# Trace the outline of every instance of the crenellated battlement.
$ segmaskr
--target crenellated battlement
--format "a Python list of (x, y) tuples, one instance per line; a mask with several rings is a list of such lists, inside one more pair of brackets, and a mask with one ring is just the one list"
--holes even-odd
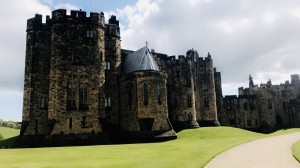
[[(90, 12), (90, 16), (88, 17), (85, 11), (79, 10), (71, 10), (70, 15), (67, 14), (67, 10), (65, 9), (59, 9), (52, 11), (52, 19), (48, 14), (46, 17), (46, 23), (42, 23), (42, 15), (40, 14), (36, 14), (35, 17), (31, 18), (27, 20), (27, 31), (34, 30), (42, 30), (46, 28), (47, 28), (53, 24), (58, 23), (66, 23), (83, 24), (99, 26), (104, 27), (105, 25), (105, 20), (104, 13), (102, 12), (98, 13), (92, 12)], [(114, 17), (114, 23), (118, 25), (119, 25), (118, 21)]]
[(52, 22), (70, 22), (83, 23), (85, 22), (89, 24), (91, 23), (100, 24), (103, 26), (105, 24), (105, 20), (104, 13), (102, 12), (100, 13), (90, 12), (90, 16), (88, 18), (86, 12), (81, 10), (71, 10), (70, 15), (67, 15), (67, 11), (64, 9), (57, 9), (59, 10), (54, 10), (52, 13)]
[(213, 71), (213, 61), (211, 57), (210, 53), (208, 53), (207, 57), (199, 57), (199, 54), (194, 50), (192, 49), (187, 51), (186, 55), (178, 55), (177, 57), (173, 55), (174, 56), (168, 56), (164, 54), (157, 53), (156, 54), (154, 50), (151, 51), (154, 56), (158, 59), (169, 64), (172, 64), (178, 66), (182, 63), (188, 63), (188, 61), (191, 61), (192, 65), (200, 68), (211, 68)]

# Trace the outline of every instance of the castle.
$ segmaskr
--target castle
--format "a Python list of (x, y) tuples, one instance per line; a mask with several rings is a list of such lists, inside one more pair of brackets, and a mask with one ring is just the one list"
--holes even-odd
[(52, 18), (46, 15), (46, 23), (42, 23), (42, 16), (38, 14), (27, 21), (27, 31), (23, 109), (21, 135), (21, 140), (24, 145), (31, 146), (47, 146), (97, 144), (111, 142), (159, 141), (177, 138), (175, 130), (190, 128), (196, 128), (200, 126), (218, 126), (217, 109), (221, 107), (222, 98), (221, 81), (221, 76), (213, 66), (213, 61), (209, 53), (205, 58), (199, 56), (196, 50), (188, 50), (185, 56), (168, 56), (149, 49), (147, 45), (135, 51), (121, 49), (121, 40), (119, 22), (114, 15), (110, 17), (108, 23), (105, 23), (104, 13), (90, 13), (89, 18), (84, 11), (72, 11), (68, 16), (65, 9), (59, 9), (52, 12)]
[(84, 11), (72, 11), (68, 16), (65, 9), (59, 9), (52, 12), (52, 18), (46, 15), (46, 23), (42, 23), (42, 16), (38, 14), (27, 21), (27, 32), (23, 107), (22, 124), (20, 135), (20, 139), (23, 146), (52, 146), (93, 144), (156, 141), (163, 141), (177, 138), (176, 131), (188, 128), (196, 128), (200, 126), (217, 126), (222, 125), (267, 132), (281, 128), (300, 127), (300, 80), (297, 74), (291, 76), (291, 82), (287, 81), (283, 84), (273, 85), (270, 79), (266, 84), (255, 85), (250, 74), (248, 88), (238, 88), (239, 95), (228, 95), (223, 98), (221, 84), (221, 75), (214, 67), (210, 53), (205, 57), (200, 57), (196, 50), (187, 50), (186, 55), (170, 56), (150, 50), (147, 45), (135, 51), (121, 49), (121, 39), (119, 23), (115, 16), (111, 16), (106, 24), (103, 13), (91, 13), (88, 17)]
[(238, 89), (240, 95), (229, 95), (224, 97), (222, 108), (219, 112), (219, 119), (222, 125), (230, 126), (259, 131), (268, 132), (279, 129), (284, 128), (296, 127), (300, 127), (300, 80), (298, 74), (292, 74), (291, 77), (291, 82), (287, 81), (283, 84), (277, 85), (272, 84), (271, 80), (264, 84), (263, 83), (259, 86), (254, 84), (251, 74), (249, 77), (249, 88), (244, 88), (242, 87)]

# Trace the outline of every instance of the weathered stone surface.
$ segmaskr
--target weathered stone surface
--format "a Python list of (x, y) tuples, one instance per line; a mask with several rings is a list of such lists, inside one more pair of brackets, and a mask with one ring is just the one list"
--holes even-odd
[(270, 131), (281, 128), (295, 127), (299, 127), (300, 119), (300, 111), (299, 107), (300, 103), (300, 92), (299, 75), (291, 75), (291, 83), (287, 82), (284, 84), (277, 85), (273, 85), (270, 79), (266, 84), (254, 85), (251, 75), (249, 81), (249, 88), (239, 88), (239, 96), (225, 96), (223, 108), (219, 112), (221, 125), (225, 125), (232, 126), (249, 129), (253, 129), (263, 131)]
[(199, 57), (197, 51), (189, 50), (185, 56), (179, 56), (178, 60), (173, 56), (169, 56), (150, 51), (147, 46), (134, 53), (147, 56), (145, 60), (141, 59), (139, 63), (141, 67), (132, 72), (124, 73), (121, 68), (125, 61), (135, 51), (121, 50), (121, 39), (119, 23), (115, 16), (111, 16), (106, 25), (103, 13), (90, 13), (89, 18), (84, 11), (71, 11), (70, 15), (66, 15), (66, 10), (60, 9), (52, 12), (52, 18), (47, 16), (46, 23), (42, 23), (42, 16), (38, 15), (28, 20), (27, 27), (26, 59), (25, 72), (23, 117), (21, 134), (24, 144), (28, 143), (44, 145), (55, 145), (90, 144), (103, 143), (111, 138), (114, 143), (119, 139), (131, 141), (138, 138), (157, 141), (161, 138), (166, 140), (176, 138), (172, 123), (178, 129), (199, 127), (199, 123), (203, 125), (219, 125), (217, 118), (217, 103), (222, 101), (221, 78), (220, 73), (215, 71), (210, 53), (206, 58)]

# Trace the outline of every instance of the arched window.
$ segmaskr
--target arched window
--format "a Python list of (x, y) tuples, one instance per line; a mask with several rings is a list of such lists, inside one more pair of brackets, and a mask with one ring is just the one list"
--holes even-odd
[(271, 109), (272, 109), (272, 101), (270, 100), (268, 100), (268, 108)]
[(79, 98), (79, 108), (82, 110), (86, 110), (88, 109), (88, 105), (87, 100), (88, 99), (87, 96), (88, 98), (87, 94), (88, 96), (87, 91), (87, 85), (82, 83), (81, 85), (80, 83)]
[(108, 61), (106, 61), (106, 70), (110, 70), (111, 66), (110, 68), (110, 62)]
[(75, 84), (70, 82), (69, 84), (68, 82), (67, 95), (67, 109), (72, 110), (76, 109), (76, 100), (75, 102), (76, 94), (76, 88)]
[(160, 105), (161, 103), (161, 86), (159, 82), (157, 85), (157, 101)]
[(148, 88), (149, 90), (148, 86), (149, 87), (147, 83), (145, 82), (143, 85), (143, 104), (146, 105), (148, 104), (149, 98), (148, 91), (149, 93)]
[(111, 97), (107, 96), (106, 95), (105, 102), (105, 107), (111, 107)]

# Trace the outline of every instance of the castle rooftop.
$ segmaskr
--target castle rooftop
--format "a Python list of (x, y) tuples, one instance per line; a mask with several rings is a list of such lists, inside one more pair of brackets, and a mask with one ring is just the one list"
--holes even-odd
[(150, 70), (155, 71), (159, 71), (159, 68), (150, 51), (148, 47), (146, 46), (132, 53), (125, 58), (123, 65), (123, 75), (138, 71), (148, 71)]

